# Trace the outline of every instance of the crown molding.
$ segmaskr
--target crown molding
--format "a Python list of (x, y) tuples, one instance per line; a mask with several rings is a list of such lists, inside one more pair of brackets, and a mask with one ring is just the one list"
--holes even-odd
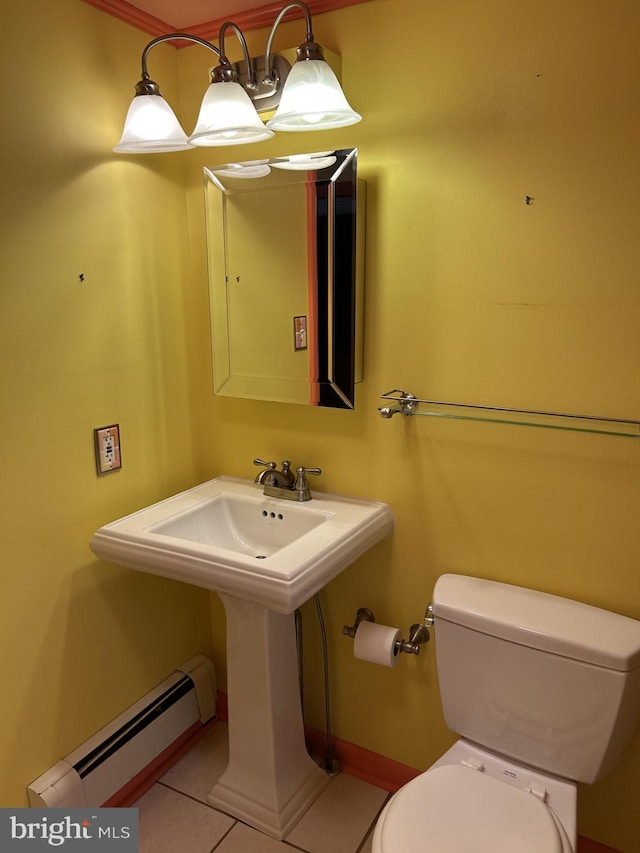
[[(174, 27), (133, 5), (125, 0), (84, 0), (82, 1), (121, 20), (155, 37), (177, 31)], [(283, 3), (273, 3), (268, 5), (238, 13), (233, 16), (234, 23), (244, 32), (271, 26), (276, 16), (283, 7)], [(310, 13), (315, 15), (370, 1), (370, 0), (306, 0)], [(217, 38), (220, 27), (229, 17), (223, 17), (211, 21), (185, 28), (179, 31), (207, 39)], [(285, 16), (284, 21), (301, 17), (301, 9), (294, 9)], [(175, 42), (176, 46), (184, 46), (185, 43)]]

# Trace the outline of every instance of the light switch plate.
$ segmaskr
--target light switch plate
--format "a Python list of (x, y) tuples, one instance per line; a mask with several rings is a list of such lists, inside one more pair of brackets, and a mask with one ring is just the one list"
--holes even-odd
[(119, 424), (112, 425), (94, 429), (94, 438), (97, 472), (99, 476), (122, 468), (121, 457)]

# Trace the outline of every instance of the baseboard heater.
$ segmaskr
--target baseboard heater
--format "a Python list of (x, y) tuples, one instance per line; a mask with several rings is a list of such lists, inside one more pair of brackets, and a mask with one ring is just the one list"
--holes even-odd
[(197, 722), (205, 723), (216, 714), (216, 687), (215, 672), (212, 662), (199, 654), (185, 663), (159, 685), (78, 748), (61, 760), (27, 787), (31, 807), (100, 807), (119, 791), (166, 749)]

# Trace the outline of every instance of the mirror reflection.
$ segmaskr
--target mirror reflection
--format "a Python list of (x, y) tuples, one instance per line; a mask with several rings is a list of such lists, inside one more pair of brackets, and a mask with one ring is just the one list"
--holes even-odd
[(363, 184), (357, 180), (357, 149), (341, 149), (272, 159), (222, 164), (205, 168), (205, 185), (214, 393), (227, 396), (353, 409), (356, 384), (362, 377), (362, 239), (364, 200)]

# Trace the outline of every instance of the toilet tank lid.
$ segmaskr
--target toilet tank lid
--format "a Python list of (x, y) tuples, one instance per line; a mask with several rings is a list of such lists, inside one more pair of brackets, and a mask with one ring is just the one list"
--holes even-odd
[(442, 619), (506, 640), (610, 669), (627, 672), (640, 666), (640, 621), (573, 600), (508, 584), (456, 574), (445, 574), (439, 578), (434, 588), (433, 607), (437, 639), (437, 620)]

